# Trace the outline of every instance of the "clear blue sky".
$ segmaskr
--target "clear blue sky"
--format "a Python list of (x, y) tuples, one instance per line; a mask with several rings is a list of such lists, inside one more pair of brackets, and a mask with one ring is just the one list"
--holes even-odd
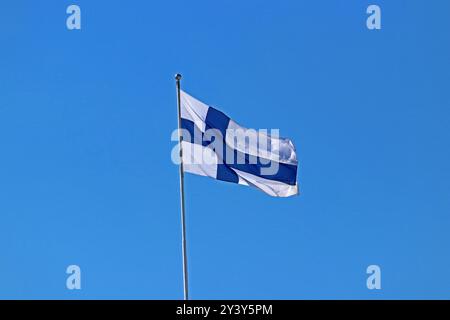
[[(0, 201), (0, 298), (139, 298), (181, 299), (182, 293), (178, 168), (171, 163), (171, 133), (177, 124), (174, 73), (183, 73), (183, 88), (196, 97), (219, 108), (247, 128), (280, 128), (282, 135), (293, 139), (298, 151), (301, 196), (284, 199), (272, 198), (254, 189), (191, 175), (186, 176), (186, 202), (191, 298), (284, 298), (288, 299), (321, 298), (450, 298), (450, 129), (450, 26), (448, 1), (403, 0), (387, 1), (121, 1), (43, 1), (3, 0), (0, 6)], [(374, 2), (382, 8), (382, 31), (369, 31), (366, 27), (366, 7)], [(66, 30), (66, 7), (74, 2), (82, 9), (82, 31)], [(82, 271), (82, 291), (70, 291), (65, 288), (67, 265), (78, 264)], [(382, 268), (382, 291), (371, 291), (366, 288), (366, 267), (374, 263)]]

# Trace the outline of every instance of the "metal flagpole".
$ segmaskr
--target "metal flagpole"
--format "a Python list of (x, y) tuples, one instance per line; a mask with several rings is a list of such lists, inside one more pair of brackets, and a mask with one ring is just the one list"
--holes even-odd
[(177, 92), (178, 116), (179, 141), (180, 155), (180, 164), (179, 168), (180, 176), (180, 189), (181, 211), (182, 239), (183, 268), (183, 276), (184, 300), (189, 300), (188, 287), (188, 275), (187, 260), (186, 239), (185, 216), (184, 186), (184, 176), (183, 163), (182, 159), (183, 157), (182, 148), (182, 144), (183, 138), (181, 130), (181, 110), (180, 81), (182, 77), (181, 74), (176, 74), (175, 78), (176, 82)]

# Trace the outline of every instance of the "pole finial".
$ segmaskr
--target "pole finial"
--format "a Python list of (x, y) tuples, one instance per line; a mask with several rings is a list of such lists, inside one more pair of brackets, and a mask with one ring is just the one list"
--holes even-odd
[(182, 76), (181, 74), (177, 73), (175, 76), (175, 78), (177, 81), (181, 80)]

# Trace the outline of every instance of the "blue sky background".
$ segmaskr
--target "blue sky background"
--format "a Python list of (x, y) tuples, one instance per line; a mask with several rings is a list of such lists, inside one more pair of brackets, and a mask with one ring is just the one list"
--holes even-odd
[[(186, 176), (187, 223), (191, 296), (195, 299), (239, 298), (330, 299), (450, 298), (450, 183), (450, 85), (450, 1), (408, 1), (255, 1), (43, 1), (3, 0), (0, 6), (0, 290), (0, 298), (87, 299), (98, 298), (181, 299), (182, 293), (178, 168), (171, 163), (171, 133), (177, 124), (174, 73), (183, 73), (183, 89), (210, 105), (214, 105), (248, 128), (280, 128), (282, 135), (293, 139), (299, 153), (301, 196), (285, 199), (272, 198), (254, 189), (191, 175)], [(366, 27), (366, 7), (374, 2), (382, 7), (382, 31), (369, 31)], [(66, 290), (66, 266), (77, 263), (82, 269), (82, 291)], [(66, 30), (66, 7), (74, 2), (82, 9), (82, 31)], [(382, 268), (382, 291), (371, 291), (366, 288), (366, 267), (374, 263)]]

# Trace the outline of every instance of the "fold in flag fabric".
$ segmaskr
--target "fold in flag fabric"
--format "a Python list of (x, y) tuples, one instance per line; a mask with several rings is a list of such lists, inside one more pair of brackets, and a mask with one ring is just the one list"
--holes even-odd
[(180, 90), (181, 100), (182, 156), (184, 172), (210, 177), (219, 180), (254, 187), (274, 197), (287, 197), (298, 194), (297, 175), (297, 159), (294, 145), (290, 140), (277, 137), (273, 132), (269, 135), (266, 130), (255, 130), (242, 127), (220, 111), (199, 101), (185, 92)]

